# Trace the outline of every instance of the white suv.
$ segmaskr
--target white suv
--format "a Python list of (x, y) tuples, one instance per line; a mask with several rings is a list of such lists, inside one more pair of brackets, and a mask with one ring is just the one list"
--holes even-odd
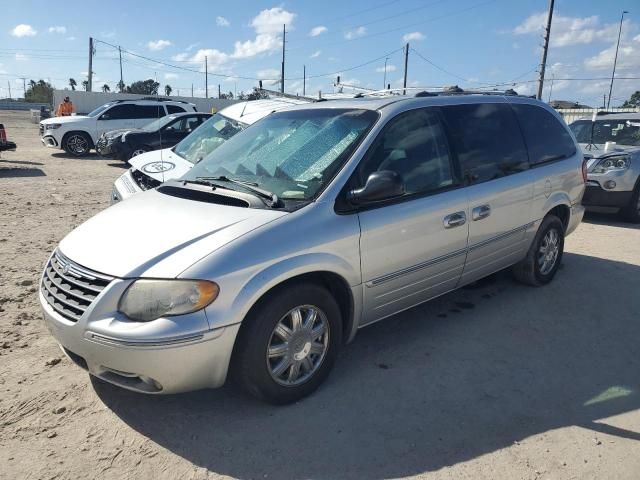
[(104, 104), (86, 115), (78, 115), (63, 117), (56, 117), (44, 120), (40, 124), (41, 141), (46, 147), (63, 149), (68, 153), (75, 156), (85, 155), (94, 147), (97, 140), (104, 132), (118, 129), (142, 127), (153, 120), (168, 114), (197, 111), (195, 105), (181, 101), (174, 101), (163, 99), (150, 98), (137, 100), (117, 100)]

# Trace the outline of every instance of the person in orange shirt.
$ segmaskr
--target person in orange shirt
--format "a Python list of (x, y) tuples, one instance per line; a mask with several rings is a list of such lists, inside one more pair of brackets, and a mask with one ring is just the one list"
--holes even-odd
[(66, 97), (65, 97), (63, 101), (58, 107), (56, 114), (56, 116), (71, 116), (74, 112), (75, 114), (75, 109), (73, 104), (70, 100), (68, 96)]

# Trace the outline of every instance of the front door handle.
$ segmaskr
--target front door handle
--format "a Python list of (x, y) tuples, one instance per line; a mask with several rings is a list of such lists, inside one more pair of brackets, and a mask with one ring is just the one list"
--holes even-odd
[(472, 220), (475, 221), (483, 219), (491, 215), (491, 209), (489, 205), (482, 205), (472, 209)]
[(446, 229), (457, 227), (466, 224), (466, 216), (465, 212), (461, 211), (450, 214), (445, 217), (443, 222)]

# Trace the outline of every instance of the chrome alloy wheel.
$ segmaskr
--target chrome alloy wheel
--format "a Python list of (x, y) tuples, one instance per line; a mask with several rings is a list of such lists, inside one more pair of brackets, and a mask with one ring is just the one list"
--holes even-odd
[(552, 227), (545, 235), (541, 243), (538, 253), (538, 266), (542, 275), (546, 275), (551, 272), (555, 265), (559, 254), (560, 246), (560, 239), (558, 231)]
[(139, 155), (146, 153), (147, 151), (143, 149), (137, 149), (133, 151), (131, 155), (132, 158)]
[(70, 151), (76, 155), (80, 155), (88, 152), (89, 148), (88, 140), (82, 135), (76, 134), (72, 134), (67, 141), (67, 145)]
[(274, 329), (268, 344), (266, 359), (269, 372), (273, 380), (282, 386), (296, 386), (305, 382), (313, 376), (319, 368), (325, 358), (329, 345), (329, 323), (325, 313), (316, 306), (308, 305), (302, 305), (292, 309), (279, 320)]

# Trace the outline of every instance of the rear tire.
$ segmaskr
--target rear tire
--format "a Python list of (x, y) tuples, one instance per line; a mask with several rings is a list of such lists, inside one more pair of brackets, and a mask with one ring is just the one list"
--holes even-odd
[(311, 283), (303, 283), (298, 285), (288, 285), (270, 294), (256, 306), (244, 320), (233, 356), (232, 369), (235, 379), (243, 389), (255, 396), (272, 404), (288, 404), (306, 397), (318, 388), (328, 375), (334, 363), (342, 342), (342, 319), (338, 303), (324, 287)]
[(623, 218), (627, 221), (633, 223), (640, 223), (640, 180), (638, 180), (635, 187), (629, 203), (622, 211)]
[(512, 269), (514, 276), (519, 282), (533, 286), (540, 286), (548, 284), (554, 277), (561, 263), (564, 246), (564, 226), (560, 219), (554, 215), (548, 214), (543, 220), (530, 247), (526, 257), (520, 262), (514, 265)]
[(62, 144), (63, 149), (69, 154), (73, 156), (78, 157), (88, 154), (93, 146), (93, 142), (88, 134), (84, 132), (69, 132), (64, 138)]

